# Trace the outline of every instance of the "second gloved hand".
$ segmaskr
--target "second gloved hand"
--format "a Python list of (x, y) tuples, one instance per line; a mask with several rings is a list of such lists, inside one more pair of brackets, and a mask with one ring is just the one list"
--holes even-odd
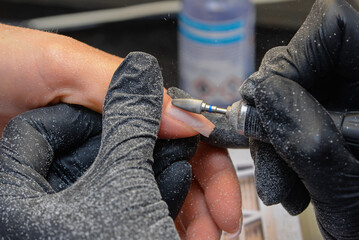
[(288, 45), (272, 49), (266, 54), (258, 71), (245, 81), (241, 89), (242, 96), (249, 104), (256, 107), (261, 121), (270, 139), (271, 145), (251, 139), (250, 144), (251, 152), (256, 164), (256, 183), (259, 196), (267, 205), (281, 203), (292, 214), (298, 214), (306, 208), (310, 200), (314, 205), (318, 222), (324, 236), (328, 239), (358, 239), (359, 214), (357, 205), (359, 201), (359, 168), (358, 161), (346, 146), (342, 136), (325, 110), (357, 110), (359, 106), (359, 90), (358, 86), (359, 67), (359, 31), (359, 14), (344, 0), (317, 0), (314, 5), (307, 19)]
[[(347, 148), (343, 137), (325, 109), (304, 89), (295, 82), (278, 76), (269, 78), (257, 86), (255, 93), (257, 103), (256, 107), (261, 117), (262, 122), (277, 155), (295, 174), (304, 186), (304, 192), (299, 192), (295, 185), (293, 189), (298, 197), (297, 201), (302, 200), (302, 194), (308, 193), (314, 206), (319, 226), (323, 235), (327, 239), (358, 239), (359, 217), (359, 162), (350, 152)], [(259, 149), (256, 149), (259, 158), (261, 153)], [(266, 159), (271, 167), (271, 159)], [(269, 180), (268, 175), (261, 178)]]

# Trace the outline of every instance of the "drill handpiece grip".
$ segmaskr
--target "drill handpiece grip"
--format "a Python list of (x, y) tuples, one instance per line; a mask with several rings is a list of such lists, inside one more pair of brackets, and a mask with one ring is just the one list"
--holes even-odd
[[(256, 108), (248, 105), (242, 100), (233, 104), (230, 109), (227, 113), (228, 118), (231, 123), (239, 133), (249, 138), (253, 138), (267, 143), (270, 143), (269, 137), (264, 129), (262, 124), (258, 113)], [(346, 142), (347, 147), (354, 155), (359, 157), (359, 111), (348, 112), (328, 111), (331, 117), (338, 129), (342, 134)]]
[(270, 143), (270, 141), (265, 130), (264, 129), (262, 125), (258, 114), (256, 108), (248, 106), (247, 109), (246, 120), (245, 118), (243, 132), (245, 136), (260, 140), (267, 143)]

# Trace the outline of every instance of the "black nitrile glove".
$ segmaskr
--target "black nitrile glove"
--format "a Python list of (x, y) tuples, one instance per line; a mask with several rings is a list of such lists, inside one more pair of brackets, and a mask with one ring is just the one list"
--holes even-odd
[[(69, 239), (177, 239), (178, 235), (165, 203), (161, 198), (152, 167), (154, 151), (161, 116), (163, 87), (161, 74), (157, 62), (152, 56), (141, 53), (131, 53), (123, 62), (115, 73), (106, 96), (103, 113), (103, 124), (101, 145), (97, 157), (86, 173), (71, 186), (60, 192), (56, 193), (46, 179), (52, 161), (54, 156), (73, 151), (86, 145), (96, 134), (99, 115), (73, 106), (61, 105), (32, 111), (16, 117), (7, 126), (0, 141), (0, 236), (12, 239), (32, 239), (36, 238)], [(173, 171), (164, 165), (159, 165), (158, 172)], [(182, 174), (183, 178), (187, 178), (188, 170), (181, 172), (175, 171), (175, 174)], [(158, 178), (158, 182), (168, 180)], [(162, 155), (171, 154), (165, 151)]]
[[(155, 174), (155, 177), (163, 199), (168, 205), (171, 217), (175, 219), (185, 200), (191, 183), (191, 167), (188, 162), (194, 155), (197, 149), (199, 142), (199, 136), (189, 137), (190, 138), (165, 140), (166, 139), (158, 139), (155, 144), (153, 169)], [(47, 176), (47, 180), (56, 192), (63, 190), (73, 184), (78, 178), (82, 176), (91, 165), (95, 159), (99, 150), (101, 142), (101, 128), (102, 126), (100, 114), (96, 124), (91, 125), (91, 135), (87, 137), (85, 142), (80, 145), (69, 144), (70, 150), (56, 153)], [(40, 121), (47, 118), (48, 112), (39, 111), (36, 115)], [(52, 115), (63, 115), (62, 110), (57, 108), (52, 108)], [(74, 123), (78, 120), (73, 116), (62, 116), (66, 118), (73, 118)], [(36, 123), (42, 127), (47, 125)], [(41, 130), (46, 132), (46, 129)]]
[(275, 48), (269, 51), (263, 59), (260, 69), (245, 82), (241, 89), (242, 96), (249, 104), (256, 107), (263, 125), (272, 144), (265, 144), (259, 141), (251, 141), (251, 150), (256, 166), (256, 182), (259, 195), (266, 204), (281, 203), (292, 214), (298, 214), (306, 207), (310, 198), (314, 206), (317, 219), (323, 235), (328, 239), (358, 239), (359, 219), (359, 162), (346, 146), (342, 136), (325, 110), (357, 110), (359, 106), (359, 14), (346, 2), (342, 0), (333, 1), (320, 0), (315, 2), (311, 12), (302, 26), (287, 46)]
[[(36, 129), (45, 135), (52, 128), (57, 128), (62, 131), (66, 130), (61, 125), (61, 121), (60, 117), (72, 122), (70, 132), (75, 131), (78, 127), (78, 122), (86, 120), (87, 115), (94, 115), (93, 120), (89, 122), (89, 126), (87, 130), (82, 133), (89, 134), (89, 136), (85, 135), (82, 141), (78, 142), (69, 142), (67, 148), (55, 152), (53, 158), (51, 165), (47, 174), (46, 179), (52, 187), (54, 191), (58, 192), (63, 190), (75, 183), (86, 171), (94, 161), (99, 151), (101, 142), (102, 122), (102, 115), (80, 106), (72, 105), (60, 104), (53, 107), (48, 107), (31, 111), (21, 115), (20, 118), (24, 118), (29, 124), (37, 126)], [(56, 118), (58, 123), (56, 126), (50, 125), (52, 118)], [(58, 134), (51, 138), (58, 137)], [(85, 120), (80, 119), (85, 117)], [(51, 131), (49, 135), (51, 136)]]
[[(189, 138), (165, 140), (166, 139), (157, 139), (154, 150), (154, 161), (153, 168), (156, 180), (162, 196), (162, 199), (167, 203), (171, 217), (175, 219), (181, 208), (188, 193), (191, 182), (191, 166), (188, 162), (194, 155), (197, 149), (199, 141), (199, 136), (189, 137)], [(95, 159), (100, 148), (101, 140), (101, 115), (96, 113), (90, 113), (98, 116), (97, 121), (90, 126), (91, 135), (86, 137), (86, 141), (74, 144), (68, 144), (69, 149), (64, 149), (60, 152), (56, 152), (46, 178), (53, 189), (58, 192), (67, 188), (77, 181), (86, 171), (91, 165)], [(78, 106), (72, 106), (72, 108), (78, 108), (78, 112), (75, 116), (73, 111), (65, 111), (66, 106), (59, 106), (28, 113), (27, 115), (34, 124), (38, 125), (41, 132), (46, 132), (49, 125), (42, 122), (48, 120), (48, 116), (55, 116), (62, 115), (66, 118), (72, 118), (74, 123), (72, 126), (76, 127), (77, 118), (83, 116), (80, 111), (90, 111)], [(34, 116), (36, 120), (31, 120)], [(68, 112), (69, 116), (65, 115)]]
[[(188, 138), (167, 140), (161, 139), (156, 140), (154, 151), (154, 161), (153, 168), (156, 180), (163, 199), (167, 204), (169, 208), (170, 216), (175, 219), (186, 198), (191, 182), (191, 167), (188, 161), (195, 155), (199, 141), (199, 137), (192, 137)], [(92, 122), (88, 127), (88, 132), (89, 136), (84, 136), (84, 142), (72, 143), (68, 142), (68, 148), (54, 154), (54, 158), (47, 175), (46, 178), (53, 189), (58, 192), (67, 188), (77, 181), (86, 171), (91, 165), (95, 159), (100, 148), (101, 140), (101, 115), (96, 113), (90, 113), (93, 115), (98, 115), (96, 122)], [(79, 106), (71, 106), (74, 110), (66, 112), (67, 106), (60, 106), (46, 108), (26, 113), (26, 121), (30, 121), (33, 124), (37, 125), (40, 132), (48, 132), (52, 126), (46, 122), (50, 121), (51, 124), (52, 119), (48, 120), (50, 116), (59, 116), (72, 119), (73, 123), (71, 130), (76, 130), (76, 123), (82, 117), (86, 117), (86, 114), (81, 114), (82, 111), (88, 112), (91, 111)], [(61, 129), (60, 120), (59, 126), (55, 126)]]

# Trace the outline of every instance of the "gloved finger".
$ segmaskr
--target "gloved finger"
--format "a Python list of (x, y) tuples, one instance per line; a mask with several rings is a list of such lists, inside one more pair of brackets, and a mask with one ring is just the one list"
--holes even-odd
[[(185, 199), (191, 182), (191, 166), (182, 161), (187, 161), (192, 158), (196, 151), (199, 141), (199, 136), (182, 139), (164, 140), (160, 139), (156, 141), (153, 157), (154, 161), (153, 168), (160, 191), (163, 199), (168, 205), (171, 217), (175, 218)], [(60, 191), (72, 185), (77, 179), (81, 177), (94, 161), (100, 147), (101, 139), (101, 135), (97, 135), (88, 139), (84, 144), (72, 151), (67, 151), (56, 155), (47, 176), (48, 181), (55, 191)], [(180, 165), (175, 163), (181, 161)]]
[(257, 140), (251, 139), (250, 144), (250, 149), (252, 157), (254, 161), (255, 169), (255, 177), (256, 189), (259, 197), (265, 205), (270, 205), (277, 204), (281, 202), (286, 199), (293, 188), (298, 177), (294, 171), (290, 169), (283, 159), (278, 155), (271, 145)]
[[(120, 204), (119, 209), (112, 209), (112, 215), (124, 220), (119, 230), (133, 231), (141, 234), (139, 238), (155, 238), (162, 239), (167, 235), (174, 235), (175, 229), (172, 221), (168, 216), (167, 207), (161, 199), (161, 195), (156, 182), (152, 168), (154, 147), (159, 128), (162, 110), (163, 94), (163, 80), (157, 60), (148, 54), (140, 53), (130, 53), (115, 72), (104, 103), (103, 120), (102, 143), (98, 156), (89, 171), (84, 175), (83, 180), (97, 178), (110, 183), (105, 185), (94, 183), (101, 189), (99, 194), (103, 197), (102, 192), (106, 195), (106, 201), (115, 201)], [(111, 196), (113, 190), (125, 193), (118, 196)], [(125, 234), (120, 234), (125, 238)], [(133, 211), (128, 212), (129, 208)]]
[[(78, 162), (91, 164), (97, 153), (94, 148), (90, 148), (92, 151), (95, 150), (95, 155), (90, 155), (91, 151), (86, 150), (82, 151), (81, 145), (88, 144), (85, 141), (97, 135), (101, 132), (101, 116), (83, 107), (74, 105), (59, 104), (54, 106), (33, 110), (25, 113), (12, 120), (8, 126), (9, 130), (4, 133), (4, 137), (13, 138), (16, 131), (15, 129), (22, 129), (19, 134), (23, 134), (24, 142), (14, 151), (22, 151), (26, 157), (26, 164), (34, 164), (28, 161), (32, 160), (38, 164), (44, 164), (39, 160), (34, 157), (30, 157), (27, 155), (30, 150), (26, 148), (36, 137), (40, 139), (35, 141), (43, 141), (42, 138), (50, 144), (52, 155), (52, 160), (60, 156), (65, 158), (64, 154), (71, 152), (73, 153), (72, 157), (67, 160), (74, 162), (75, 158), (85, 154), (86, 156), (81, 157), (83, 161), (76, 161)], [(73, 173), (66, 171), (58, 172), (57, 182), (55, 183), (52, 169), (57, 166), (55, 161), (45, 163), (50, 166), (35, 167), (34, 170), (40, 173), (49, 180), (50, 185), (57, 191), (64, 188), (63, 180), (70, 177), (71, 181), (71, 175), (76, 174), (76, 177), (84, 173)], [(28, 131), (33, 132), (33, 136), (24, 134)], [(33, 146), (30, 146), (31, 149), (37, 149)], [(26, 136), (31, 139), (24, 138)], [(92, 161), (88, 162), (92, 157)]]
[(77, 148), (73, 150), (60, 152), (54, 156), (54, 159), (51, 165), (46, 178), (49, 183), (56, 192), (63, 190), (70, 186), (74, 183), (84, 174), (94, 161), (98, 153), (100, 147), (101, 141), (101, 132), (99, 134), (89, 138), (87, 141)]
[[(215, 126), (214, 130), (211, 133), (208, 137), (201, 135), (201, 139), (202, 141), (217, 147), (230, 148), (248, 148), (248, 138), (238, 133), (234, 128), (228, 121), (225, 116), (218, 114), (203, 114), (206, 118), (210, 120)], [(192, 98), (188, 93), (178, 88), (173, 87), (168, 89), (167, 94), (171, 96), (173, 99), (180, 98)]]
[(97, 135), (101, 130), (101, 115), (81, 106), (62, 104), (33, 110), (20, 115), (15, 121), (25, 121), (32, 127), (43, 135), (46, 140), (51, 146), (55, 153), (74, 149), (86, 141), (90, 137)]
[[(154, 153), (155, 162), (153, 167), (157, 181), (163, 198), (169, 206), (170, 216), (175, 219), (184, 202), (189, 190), (192, 179), (192, 167), (184, 161), (188, 161), (193, 157), (197, 150), (199, 142), (199, 135), (188, 138), (168, 140), (157, 140)], [(171, 88), (167, 90), (167, 95), (173, 98), (181, 97), (185, 98), (189, 96), (187, 93), (176, 88)], [(174, 161), (182, 161), (174, 166), (172, 165)], [(161, 178), (167, 181), (160, 181)], [(178, 184), (182, 182), (182, 186)]]
[[(194, 157), (199, 141), (199, 137), (195, 136), (190, 138), (180, 139), (174, 139), (170, 140), (158, 139), (156, 142), (153, 155), (154, 159), (153, 168), (158, 186), (162, 197), (169, 207), (170, 215), (174, 220), (183, 203), (188, 192), (191, 181), (192, 171), (190, 164), (185, 162)], [(77, 179), (81, 177), (94, 161), (100, 148), (101, 138), (100, 134), (90, 138), (82, 145), (73, 151), (61, 153), (56, 155), (46, 178), (55, 191), (60, 191), (72, 185)]]
[(254, 158), (255, 172), (255, 177), (256, 189), (259, 197), (266, 206), (281, 203), (286, 210), (292, 215), (297, 215), (306, 209), (310, 201), (309, 193), (305, 188), (303, 184), (299, 179), (297, 175), (277, 153), (271, 144), (265, 143), (251, 138), (250, 143), (250, 149), (253, 160)]
[[(359, 59), (356, 57), (359, 53), (359, 35), (357, 32), (357, 27), (359, 23), (359, 17), (357, 12), (344, 0), (317, 0), (314, 4), (307, 18), (301, 27), (287, 46), (274, 48), (267, 52), (258, 71), (248, 78), (242, 86), (241, 93), (244, 99), (250, 104), (254, 104), (254, 91), (259, 84), (270, 77), (275, 75), (282, 76), (297, 82), (309, 91), (318, 101), (323, 103), (328, 101), (334, 104), (346, 104), (346, 98), (349, 102), (350, 97), (356, 97), (358, 89), (352, 85), (357, 81)], [(322, 86), (326, 86), (326, 91), (322, 91)], [(345, 82), (339, 80), (346, 79)], [(340, 97), (341, 101), (336, 100)]]
[(153, 169), (156, 177), (157, 176), (172, 164), (178, 161), (189, 161), (196, 153), (199, 142), (199, 136), (194, 136), (194, 137), (175, 139), (168, 140), (162, 139), (157, 140), (155, 145), (153, 157), (154, 157), (155, 161), (153, 165)]
[[(80, 107), (61, 104), (31, 111), (18, 116), (11, 120), (6, 127), (0, 142), (0, 177), (1, 181), (0, 188), (1, 224), (0, 235), (12, 239), (21, 239), (38, 238), (50, 236), (60, 236), (68, 237), (77, 235), (70, 231), (68, 226), (75, 224), (70, 213), (66, 218), (62, 218), (57, 210), (64, 198), (56, 203), (56, 194), (45, 178), (54, 156), (55, 152), (61, 149), (71, 149), (70, 142), (75, 145), (84, 141), (96, 127), (98, 116)], [(70, 128), (78, 135), (74, 136), (70, 133)], [(26, 223), (27, 228), (21, 227)]]
[(156, 178), (157, 183), (163, 200), (165, 201), (169, 208), (170, 216), (174, 219), (176, 218), (185, 200), (189, 190), (191, 184), (192, 178), (192, 169), (190, 164), (186, 161), (179, 161), (172, 164), (159, 174)]
[(3, 136), (3, 144), (9, 147), (8, 149), (16, 153), (16, 161), (23, 166), (27, 166), (32, 170), (44, 177), (46, 177), (54, 156), (56, 154), (62, 151), (68, 151), (84, 143), (88, 138), (97, 134), (101, 128), (101, 116), (98, 114), (79, 106), (62, 104), (29, 111), (12, 119), (6, 127)]
[(167, 90), (167, 94), (172, 98), (174, 99), (181, 98), (191, 98), (192, 100), (192, 96), (188, 93), (181, 89), (174, 87), (172, 87)]
[(282, 206), (285, 208), (287, 212), (293, 216), (297, 215), (304, 211), (308, 206), (310, 202), (310, 196), (308, 191), (298, 177), (296, 180), (295, 185), (291, 188), (289, 193), (287, 197), (281, 201)]
[(153, 168), (155, 175), (163, 200), (168, 204), (170, 215), (174, 220), (181, 208), (186, 197), (191, 183), (192, 175), (192, 168), (188, 162), (194, 155), (196, 153), (199, 142), (199, 136), (196, 136), (182, 139), (162, 140), (162, 139), (156, 141), (154, 152), (154, 161)]
[(248, 138), (238, 133), (233, 126), (223, 114), (216, 114), (204, 113), (203, 115), (211, 121), (215, 126), (215, 127), (211, 134), (207, 137), (201, 135), (201, 140), (206, 143), (217, 147), (226, 148), (248, 148), (249, 144), (248, 142)]
[[(165, 111), (168, 115), (168, 109), (170, 108), (173, 113), (174, 110), (176, 114), (181, 117), (184, 123), (191, 122), (193, 122), (193, 125), (197, 125), (196, 129), (197, 129), (200, 134), (204, 135), (209, 136), (215, 127), (212, 122), (211, 122), (201, 114), (197, 114), (188, 112), (181, 109), (179, 109), (171, 104), (170, 105)], [(172, 99), (181, 98), (191, 98), (189, 94), (184, 91), (174, 87), (172, 87), (168, 89), (166, 93), (165, 98), (167, 97)], [(187, 117), (191, 115), (191, 118)], [(205, 121), (202, 120), (205, 119)], [(161, 127), (162, 129), (162, 124)]]
[(213, 123), (212, 123), (202, 115), (193, 113), (186, 111), (180, 109), (171, 104), (172, 100), (166, 89), (164, 89), (164, 98), (163, 102), (164, 104), (162, 114), (159, 136), (159, 138), (170, 139), (177, 138), (181, 138), (193, 136), (200, 134), (207, 136), (213, 131), (214, 127)]
[(273, 148), (272, 145), (251, 139), (250, 144), (251, 155), (254, 160), (255, 170), (255, 179), (257, 194), (264, 204), (268, 206), (281, 203), (290, 215), (297, 215), (306, 209), (310, 201), (309, 194), (294, 171), (288, 167), (284, 160), (280, 158)]
[[(314, 98), (299, 85), (294, 82), (282, 77), (273, 77), (260, 84), (256, 91), (256, 103), (263, 125), (269, 136), (274, 147), (277, 152), (297, 174), (311, 194), (315, 193), (320, 198), (326, 194), (328, 186), (338, 188), (338, 179), (332, 177), (337, 170), (354, 163), (346, 160), (354, 158), (347, 150), (344, 145), (344, 139), (327, 112)], [(337, 161), (342, 158), (345, 161)]]
[[(103, 121), (102, 142), (108, 143), (101, 147), (99, 155), (109, 154), (113, 158), (115, 153), (117, 158), (147, 158), (153, 154), (153, 150), (160, 122), (163, 93), (162, 86), (162, 76), (156, 59), (150, 55), (139, 53), (130, 53), (114, 74), (113, 79), (117, 79), (117, 81), (112, 81), (105, 99), (103, 117)], [(113, 134), (114, 130), (121, 134)], [(147, 85), (142, 83), (147, 81)], [(126, 83), (130, 80), (131, 84)], [(110, 151), (114, 148), (116, 151)], [(120, 113), (117, 109), (121, 109)]]

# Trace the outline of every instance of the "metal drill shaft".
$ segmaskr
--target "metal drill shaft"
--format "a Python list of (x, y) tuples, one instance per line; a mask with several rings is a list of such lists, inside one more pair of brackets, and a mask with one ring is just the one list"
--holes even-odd
[(201, 106), (202, 112), (216, 113), (225, 114), (227, 113), (227, 109), (221, 108), (211, 105), (207, 104), (203, 102)]
[(202, 100), (184, 98), (186, 99), (173, 99), (172, 102), (173, 105), (181, 109), (191, 112), (200, 114), (200, 113), (204, 112), (215, 113), (226, 114), (228, 108), (226, 109), (207, 104)]

